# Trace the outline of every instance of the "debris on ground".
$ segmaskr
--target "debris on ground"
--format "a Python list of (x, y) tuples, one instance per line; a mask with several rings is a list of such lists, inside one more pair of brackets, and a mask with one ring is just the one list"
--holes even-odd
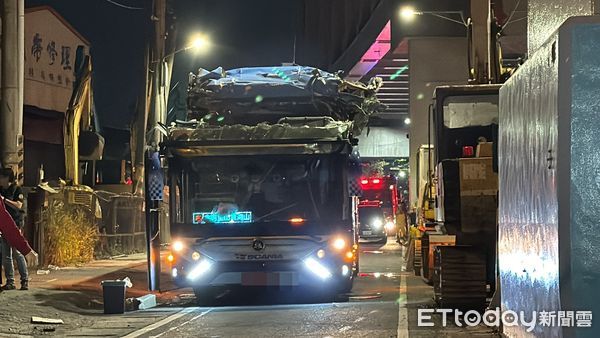
[(122, 281), (126, 282), (125, 283), (125, 286), (128, 288), (132, 288), (133, 286), (133, 285), (129, 277), (125, 277)]
[(140, 301), (135, 298), (131, 297), (132, 298), (127, 298), (125, 301), (125, 311), (135, 311), (139, 309)]
[(40, 317), (32, 316), (31, 319), (31, 323), (34, 324), (64, 324), (64, 321), (61, 319), (57, 319)]
[(137, 298), (135, 299), (139, 302), (138, 309), (141, 310), (149, 309), (157, 306), (156, 296), (153, 294), (148, 294)]
[(37, 275), (46, 275), (50, 273), (50, 270), (43, 270), (41, 269), (36, 271)]

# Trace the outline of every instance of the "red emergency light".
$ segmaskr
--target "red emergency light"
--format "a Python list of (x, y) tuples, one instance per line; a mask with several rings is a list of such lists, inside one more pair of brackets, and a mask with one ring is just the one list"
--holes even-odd
[(474, 155), (474, 147), (472, 146), (463, 146), (462, 151), (463, 158), (464, 157), (473, 157)]
[(383, 186), (383, 179), (379, 178), (370, 177), (368, 178), (362, 178), (361, 177), (360, 182), (362, 189), (381, 189)]

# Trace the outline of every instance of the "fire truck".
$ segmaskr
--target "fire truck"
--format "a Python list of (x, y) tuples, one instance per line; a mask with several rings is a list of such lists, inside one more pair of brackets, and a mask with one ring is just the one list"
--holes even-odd
[(398, 211), (399, 199), (398, 201), (397, 178), (392, 175), (380, 175), (382, 176), (361, 177), (360, 182), (361, 194), (359, 207), (364, 206), (373, 207), (373, 203), (378, 204), (382, 211), (383, 216), (383, 224), (386, 234), (394, 234), (396, 225), (395, 218)]

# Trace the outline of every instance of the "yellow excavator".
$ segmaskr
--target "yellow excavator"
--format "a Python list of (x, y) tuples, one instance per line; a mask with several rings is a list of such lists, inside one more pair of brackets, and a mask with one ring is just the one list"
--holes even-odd
[[(92, 126), (93, 114), (92, 67), (90, 56), (84, 54), (83, 47), (79, 47), (76, 54), (75, 71), (76, 76), (73, 85), (73, 92), (65, 116), (63, 127), (63, 131), (65, 158), (65, 180), (61, 184), (65, 192), (66, 202), (70, 204), (77, 204), (86, 206), (97, 217), (101, 217), (97, 201), (93, 196), (93, 189), (89, 186), (82, 183), (80, 160), (98, 160), (102, 158), (104, 139), (94, 131)], [(87, 176), (91, 178), (89, 184), (93, 184), (94, 175), (92, 173)], [(90, 171), (94, 166), (89, 166)]]
[(492, 31), (488, 18), (493, 17), (490, 1), (472, 1), (470, 10), (474, 20), (469, 22), (469, 84), (462, 85), (440, 86), (435, 89), (428, 131), (434, 135), (433, 142), (420, 148), (419, 157), (427, 158), (426, 167), (419, 168), (420, 176), (427, 177), (427, 182), (420, 186), (416, 222), (415, 259), (413, 264), (416, 273), (421, 275), (425, 282), (434, 286), (434, 298), (440, 307), (473, 310), (483, 310), (496, 291), (497, 261), (497, 195), (498, 189), (497, 166), (498, 102), (499, 83), (509, 74), (502, 69), (497, 34)]
[(83, 55), (83, 49), (80, 47), (77, 52), (76, 64), (76, 77), (73, 86), (73, 92), (65, 116), (63, 127), (63, 131), (65, 155), (65, 180), (68, 185), (78, 186), (81, 182), (80, 167), (80, 159), (101, 159), (104, 143), (103, 138), (98, 134), (92, 131), (93, 107), (92, 78), (92, 67), (90, 55)]

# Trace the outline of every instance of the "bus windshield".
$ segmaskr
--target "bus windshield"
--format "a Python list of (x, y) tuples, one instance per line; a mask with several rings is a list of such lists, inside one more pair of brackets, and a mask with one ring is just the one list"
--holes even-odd
[(183, 161), (183, 166), (179, 176), (175, 178), (181, 197), (179, 212), (179, 223), (190, 223), (202, 227), (217, 227), (221, 224), (239, 224), (265, 222), (297, 220), (318, 221), (332, 221), (342, 219), (343, 178), (339, 169), (344, 161), (335, 161), (336, 156), (315, 156), (293, 155), (291, 156), (247, 156), (225, 157), (200, 157)]

